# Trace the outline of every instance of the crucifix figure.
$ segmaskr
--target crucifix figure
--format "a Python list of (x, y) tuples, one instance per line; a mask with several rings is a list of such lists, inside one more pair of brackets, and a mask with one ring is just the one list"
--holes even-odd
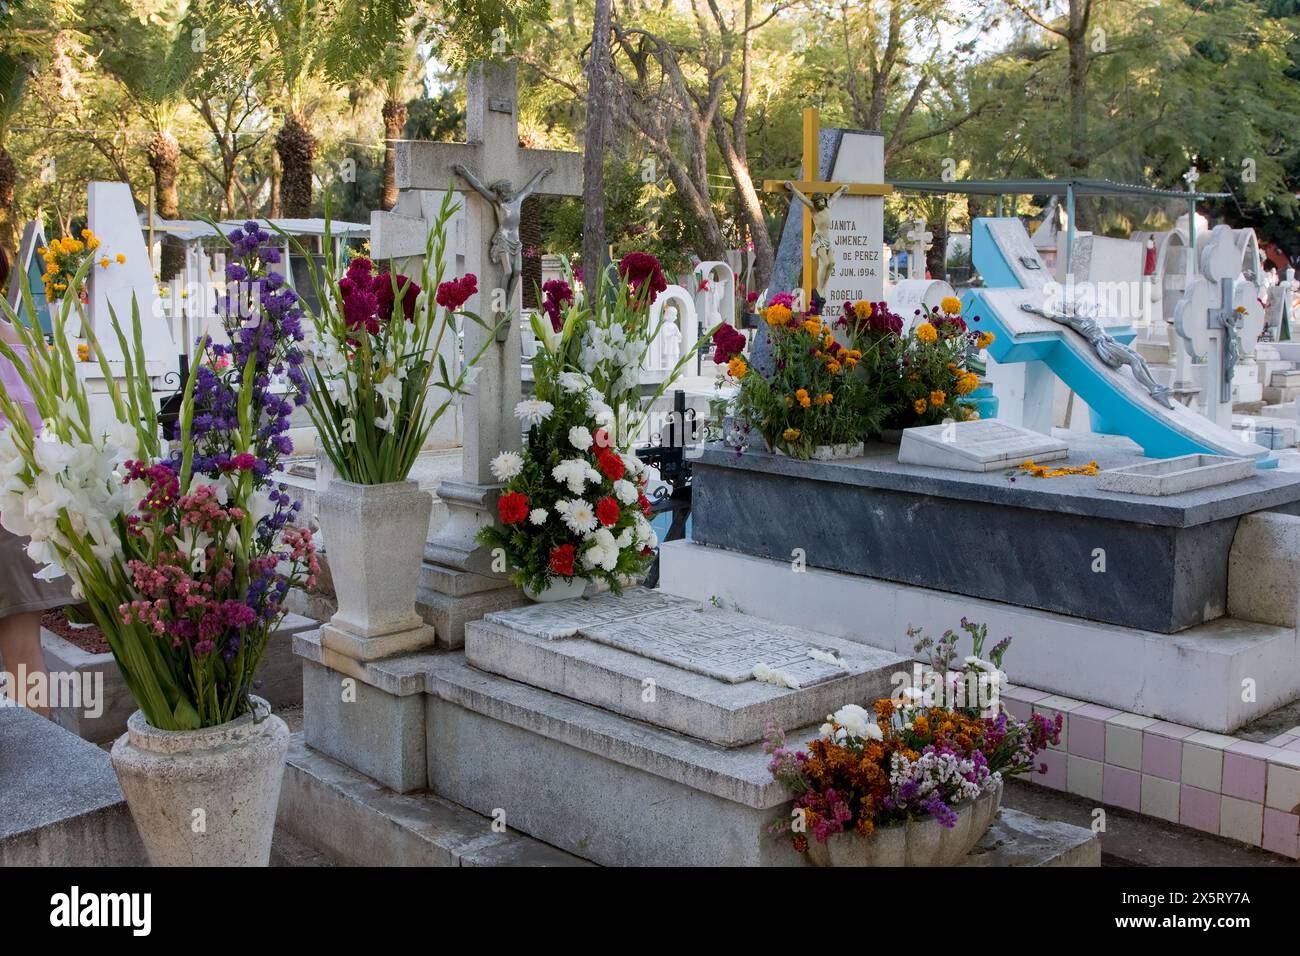
[(1240, 329), (1240, 322), (1245, 310), (1235, 306), (1236, 284), (1232, 278), (1222, 278), (1220, 282), (1221, 301), (1220, 308), (1208, 310), (1207, 323), (1208, 330), (1220, 332), (1220, 343), (1218, 351), (1211, 347), (1210, 354), (1215, 360), (1211, 366), (1211, 381), (1219, 382), (1220, 402), (1230, 403), (1236, 363), (1242, 358), (1244, 351)]
[[(855, 263), (859, 277), (872, 276), (864, 282), (872, 299), (883, 297), (883, 199), (865, 204), (871, 208), (843, 217), (847, 222), (833, 221), (828, 207), (839, 197), (884, 197), (892, 192), (892, 185), (876, 182), (834, 182), (821, 179), (821, 132), (819, 114), (815, 107), (803, 110), (803, 132), (802, 181), (764, 180), (763, 189), (770, 193), (790, 193), (802, 205), (802, 286), (805, 303), (811, 303), (814, 290), (825, 299), (831, 277), (838, 275), (834, 265), (835, 233), (842, 240), (844, 261)], [(831, 144), (838, 142), (828, 178), (832, 176), (836, 167), (868, 170), (867, 175), (883, 177), (883, 143), (878, 134), (859, 131), (827, 131), (832, 134)]]
[(1082, 314), (1073, 306), (1069, 312), (1048, 310), (1025, 303), (1020, 306), (1023, 311), (1046, 318), (1071, 328), (1082, 336), (1092, 347), (1100, 360), (1114, 370), (1127, 364), (1136, 381), (1146, 389), (1153, 399), (1168, 408), (1172, 408), (1171, 389), (1157, 382), (1152, 375), (1146, 361), (1137, 350), (1119, 341), (1107, 332), (1096, 316), (1096, 310), (1091, 314)]
[(513, 305), (523, 270), (520, 224), (523, 203), (537, 188), (543, 179), (553, 171), (550, 167), (539, 170), (520, 191), (515, 192), (509, 180), (500, 180), (487, 187), (461, 163), (452, 166), (454, 172), (469, 183), (493, 208), (497, 226), (490, 242), (490, 256), (506, 273), (505, 301), (508, 309)]
[(926, 254), (930, 248), (934, 237), (932, 232), (927, 230), (925, 221), (919, 219), (908, 223), (904, 238), (908, 244), (908, 257), (907, 270), (909, 279), (924, 279), (925, 275)]
[(785, 186), (799, 202), (810, 211), (812, 224), (811, 251), (816, 270), (815, 291), (824, 296), (830, 278), (834, 273), (834, 252), (830, 237), (831, 225), (831, 206), (848, 188), (848, 184), (842, 184), (831, 194), (817, 192), (810, 197), (801, 192), (794, 182), (786, 181)]

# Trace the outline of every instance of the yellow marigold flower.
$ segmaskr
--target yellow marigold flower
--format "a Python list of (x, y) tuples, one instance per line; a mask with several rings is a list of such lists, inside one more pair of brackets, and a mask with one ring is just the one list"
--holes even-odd
[(940, 305), (943, 312), (947, 315), (956, 315), (960, 313), (962, 308), (960, 299), (954, 296), (946, 296), (941, 301)]
[(970, 371), (962, 373), (958, 378), (955, 388), (956, 393), (960, 395), (968, 394), (979, 387), (979, 377)]
[(841, 370), (841, 365), (838, 361), (832, 360), (827, 363), (827, 370), (832, 374), (838, 374)]
[(47, 265), (46, 272), (47, 274), (52, 275), (57, 274), (58, 270), (57, 263), (51, 262)]
[(800, 429), (794, 428), (787, 428), (782, 432), (782, 437), (787, 441), (792, 441), (796, 440), (800, 437), (801, 433)]
[(116, 257), (117, 262), (120, 264), (125, 264), (126, 258), (124, 254), (119, 253)]
[(735, 378), (740, 379), (744, 377), (748, 371), (748, 366), (743, 358), (736, 356), (731, 359), (728, 363), (727, 369), (729, 374)]
[(102, 268), (106, 269), (109, 265), (111, 261), (106, 257), (104, 257), (99, 260), (99, 264)]
[(815, 318), (811, 318), (802, 322), (803, 329), (811, 335), (816, 336), (820, 335), (821, 331), (821, 325), (819, 320)]
[(808, 408), (811, 404), (811, 399), (807, 390), (800, 387), (795, 394), (795, 398), (804, 409)]
[(982, 349), (986, 348), (995, 340), (996, 336), (990, 332), (981, 332), (978, 336), (976, 344), (978, 348)]
[(91, 238), (88, 242), (88, 249), (94, 250), (98, 248), (101, 243), (97, 238)]
[(913, 403), (913, 407), (916, 414), (923, 414), (928, 408), (927, 400), (923, 398), (919, 398)]
[(916, 335), (919, 340), (923, 342), (932, 344), (938, 340), (938, 332), (932, 324), (927, 322), (919, 325), (916, 330)]
[(77, 348), (77, 356), (79, 361), (84, 362), (88, 362), (90, 357), (90, 350), (87, 343), (78, 343)]
[(831, 404), (834, 399), (834, 395), (831, 393), (826, 393), (821, 396), (824, 404)]
[(858, 300), (853, 307), (854, 313), (859, 322), (865, 321), (872, 315), (873, 309), (871, 303), (865, 300)]
[(942, 390), (934, 390), (930, 393), (929, 400), (932, 406), (939, 407), (944, 405), (947, 397), (945, 392)]
[(765, 308), (764, 316), (769, 325), (778, 326), (784, 325), (788, 322), (792, 315), (791, 309), (778, 303)]
[(793, 407), (794, 400), (792, 397), (787, 395), (785, 398), (785, 403), (787, 408)]
[(39, 247), (35, 250), (37, 254), (43, 256), (43, 257), (47, 255), (48, 251), (46, 247)]
[(81, 230), (80, 234), (82, 238), (89, 239), (93, 237), (93, 234), (89, 228), (85, 228)]

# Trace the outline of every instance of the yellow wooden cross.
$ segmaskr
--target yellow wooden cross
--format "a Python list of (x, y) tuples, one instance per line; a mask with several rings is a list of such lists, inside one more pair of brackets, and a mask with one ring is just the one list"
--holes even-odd
[[(794, 186), (806, 195), (817, 193), (832, 193), (846, 185), (845, 194), (864, 196), (884, 196), (892, 193), (893, 187), (888, 184), (880, 184), (824, 182), (816, 179), (819, 169), (819, 142), (820, 126), (819, 111), (815, 106), (803, 109), (803, 141), (802, 172), (807, 179), (794, 182)], [(812, 285), (815, 273), (812, 250), (812, 239), (813, 227), (811, 210), (804, 206), (802, 210), (803, 220), (803, 256), (802, 283), (805, 303), (812, 303)], [(788, 194), (784, 180), (765, 180), (763, 186), (764, 192)]]

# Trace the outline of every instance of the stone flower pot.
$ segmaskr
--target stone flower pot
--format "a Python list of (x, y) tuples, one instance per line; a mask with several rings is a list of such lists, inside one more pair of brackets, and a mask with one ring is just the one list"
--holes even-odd
[(957, 807), (958, 820), (952, 828), (945, 828), (932, 817), (905, 821), (877, 829), (870, 837), (863, 838), (854, 833), (836, 833), (823, 844), (810, 838), (808, 856), (815, 865), (837, 867), (938, 867), (954, 865), (967, 855), (993, 823), (1000, 805), (1003, 787), (1001, 780), (976, 799)]
[(149, 725), (139, 710), (129, 718), (127, 732), (114, 743), (110, 759), (150, 861), (156, 866), (268, 866), (290, 733), (284, 721), (270, 713), (270, 704), (254, 696), (254, 711), (223, 725), (191, 731), (160, 731)]
[[(865, 446), (864, 441), (853, 444), (845, 443), (814, 446), (809, 460), (822, 461), (845, 459), (860, 457), (864, 454)], [(779, 457), (789, 457), (786, 452), (779, 448), (772, 448), (773, 452)]]
[(536, 602), (551, 602), (582, 597), (588, 584), (588, 579), (576, 576), (567, 580), (561, 577), (551, 578), (546, 588), (539, 592), (534, 592), (531, 588), (525, 587), (524, 591), (527, 597)]
[(414, 608), (432, 504), (432, 495), (412, 480), (375, 485), (363, 485), (332, 478), (318, 501), (319, 520), (338, 606), (329, 624), (364, 639), (421, 628), (424, 623)]

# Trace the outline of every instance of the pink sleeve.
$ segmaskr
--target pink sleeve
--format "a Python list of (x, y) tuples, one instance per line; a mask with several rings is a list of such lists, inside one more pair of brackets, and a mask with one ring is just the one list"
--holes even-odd
[[(0, 354), (0, 382), (9, 396), (20, 404), (34, 428), (39, 432), (42, 421), (34, 401), (19, 372), (8, 359)], [(25, 346), (13, 345), (13, 349), (22, 360), (27, 356)], [(0, 423), (7, 424), (7, 418), (0, 411)]]

